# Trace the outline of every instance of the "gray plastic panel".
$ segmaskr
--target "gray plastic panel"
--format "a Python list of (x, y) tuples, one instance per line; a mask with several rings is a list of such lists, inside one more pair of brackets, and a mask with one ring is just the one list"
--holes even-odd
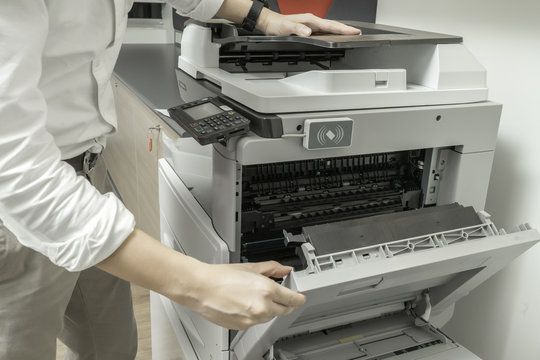
[[(386, 109), (339, 111), (315, 113), (282, 114), (285, 134), (301, 134), (303, 130), (297, 131), (295, 127), (303, 126), (305, 119), (318, 119), (342, 117), (352, 118), (354, 135), (351, 148), (326, 150), (323, 157), (334, 157), (389, 152), (425, 148), (435, 148), (460, 145), (460, 153), (477, 153), (495, 150), (500, 114), (502, 107), (499, 103), (484, 102), (475, 104), (440, 106), (409, 107), (397, 109)], [(263, 139), (252, 134), (241, 138), (237, 143), (236, 160), (245, 165), (268, 163), (320, 158), (322, 153), (315, 151), (310, 151), (301, 146), (302, 138)], [(478, 171), (474, 168), (485, 163), (476, 161), (469, 163), (474, 166), (468, 174), (471, 178), (477, 176)], [(452, 199), (450, 194), (447, 201), (458, 201), (465, 203), (465, 199)], [(470, 189), (478, 189), (465, 181), (463, 186), (470, 186)], [(435, 121), (438, 115), (442, 115), (443, 121)], [(491, 160), (486, 163), (490, 166)], [(468, 176), (464, 173), (459, 176)], [(453, 162), (458, 166), (459, 162)]]
[(481, 224), (480, 220), (472, 207), (463, 207), (457, 204), (452, 204), (409, 211), (333, 223), (311, 226), (303, 228), (303, 235), (314, 247), (318, 255), (328, 254), (355, 248), (361, 248), (417, 236)]
[(388, 313), (381, 308), (418, 299), (428, 289), (431, 296), (432, 316), (438, 315), (540, 240), (540, 233), (524, 225), (519, 232), (507, 234), (503, 231), (498, 232), (486, 214), (481, 213), (484, 223), (474, 228), (467, 228), (445, 233), (432, 234), (365, 249), (355, 249), (335, 254), (311, 257), (312, 266), (307, 270), (292, 273), (284, 280), (284, 285), (305, 294), (308, 300), (299, 310), (287, 316), (276, 318), (269, 323), (258, 325), (238, 334), (231, 346), (239, 360), (250, 360), (261, 359), (274, 343), (282, 337), (354, 322), (366, 311)]

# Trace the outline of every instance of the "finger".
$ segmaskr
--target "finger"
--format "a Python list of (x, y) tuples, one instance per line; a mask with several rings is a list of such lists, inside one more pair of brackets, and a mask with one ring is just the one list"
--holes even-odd
[[(263, 275), (267, 276), (271, 276), (275, 278), (282, 278), (289, 274), (293, 269), (292, 267), (279, 264), (278, 262), (272, 261), (268, 268), (267, 271), (260, 273)], [(272, 267), (270, 267), (271, 264)]]
[(330, 21), (331, 25), (334, 27), (332, 31), (335, 31), (343, 34), (352, 35), (358, 35), (362, 34), (362, 33), (361, 29), (348, 25), (345, 24), (338, 21)]
[(275, 302), (270, 302), (268, 309), (269, 310), (268, 315), (271, 316), (280, 316), (289, 314), (296, 309), (294, 307), (290, 307), (284, 306)]
[[(279, 315), (283, 316), (286, 315), (287, 315), (293, 312), (298, 308), (296, 307), (288, 307), (284, 306), (284, 313)], [(278, 304), (282, 306), (284, 305)]]
[(340, 22), (334, 21), (332, 21), (327, 24), (329, 27), (329, 29), (325, 29), (322, 31), (326, 31), (337, 34), (352, 35), (361, 35), (362, 33), (361, 29), (356, 28), (352, 26), (347, 25)]
[(303, 24), (299, 22), (287, 22), (287, 26), (284, 26), (286, 34), (282, 34), (285, 35), (293, 35), (291, 34), (297, 35), (303, 37), (308, 37), (310, 36), (312, 32), (312, 28)]
[(267, 322), (280, 315), (285, 314), (288, 310), (287, 308), (275, 303), (269, 302), (265, 306), (264, 310), (261, 309), (259, 312), (247, 316), (243, 319), (241, 321), (249, 326), (252, 326), (256, 324), (261, 323)]
[(337, 21), (323, 19), (318, 17), (311, 14), (301, 14), (297, 15), (293, 15), (295, 21), (300, 22), (310, 27), (313, 31), (331, 33), (338, 34), (353, 35), (357, 35), (361, 34), (361, 30), (351, 26), (349, 26)]
[(361, 30), (344, 24), (339, 22), (319, 19), (311, 23), (305, 25), (316, 27), (316, 30), (314, 27), (314, 31), (326, 33), (338, 34), (347, 35), (357, 35), (361, 34)]
[(272, 300), (277, 303), (287, 307), (292, 307), (296, 308), (304, 303), (306, 299), (304, 295), (296, 292), (283, 286), (276, 284), (276, 289)]
[(275, 261), (265, 261), (267, 262), (251, 263), (246, 263), (250, 265), (250, 270), (265, 276), (270, 276), (278, 278), (282, 278), (291, 272), (292, 268), (288, 266), (284, 266)]

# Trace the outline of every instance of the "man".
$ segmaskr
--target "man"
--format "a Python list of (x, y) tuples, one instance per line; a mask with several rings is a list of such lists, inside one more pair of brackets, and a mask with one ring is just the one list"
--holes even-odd
[[(69, 346), (68, 359), (133, 359), (136, 352), (136, 329), (131, 306), (129, 281), (158, 292), (188, 307), (217, 324), (233, 329), (242, 329), (292, 311), (304, 302), (304, 297), (273, 282), (267, 276), (283, 277), (291, 270), (274, 262), (254, 264), (216, 265), (205, 264), (171, 250), (135, 227), (134, 218), (113, 194), (103, 195), (76, 171), (87, 172), (93, 155), (103, 150), (106, 136), (116, 131), (114, 105), (109, 80), (118, 54), (132, 1), (126, 0), (1, 0), (0, 5), (0, 359), (54, 359), (56, 337)], [(356, 34), (359, 30), (309, 15), (282, 15), (263, 9), (256, 20), (256, 27), (267, 34), (294, 34), (308, 36), (314, 31)], [(205, 20), (215, 15), (241, 24), (253, 5), (250, 0), (169, 0), (183, 15)]]

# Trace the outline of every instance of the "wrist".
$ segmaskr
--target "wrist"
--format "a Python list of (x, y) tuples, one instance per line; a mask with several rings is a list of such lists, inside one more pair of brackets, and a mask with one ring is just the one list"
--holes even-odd
[(209, 265), (191, 257), (179, 253), (180, 256), (176, 259), (176, 263), (172, 268), (172, 276), (166, 289), (163, 294), (174, 301), (193, 309), (196, 304), (204, 282), (204, 277), (208, 272), (207, 268)]
[(255, 28), (260, 31), (264, 33), (266, 33), (268, 28), (268, 24), (269, 18), (273, 15), (273, 11), (272, 11), (267, 8), (263, 8), (257, 20)]

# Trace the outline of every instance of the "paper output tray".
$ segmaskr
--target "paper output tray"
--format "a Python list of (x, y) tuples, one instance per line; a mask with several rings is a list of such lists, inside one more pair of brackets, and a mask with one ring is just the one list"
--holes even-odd
[(320, 360), (348, 360), (352, 359), (363, 360), (386, 359), (415, 360), (420, 358), (433, 360), (440, 359), (480, 360), (479, 358), (438, 330), (428, 325), (417, 325), (414, 318), (403, 312), (397, 314), (323, 331), (302, 335), (279, 341), (274, 345), (272, 358), (279, 360), (297, 360), (301, 359)]
[(316, 256), (308, 244), (302, 245), (310, 264), (306, 270), (291, 273), (284, 281), (284, 285), (306, 295), (307, 301), (301, 308), (287, 316), (276, 318), (267, 323), (258, 325), (237, 334), (231, 344), (231, 349), (238, 360), (249, 360), (262, 359), (277, 340), (293, 335), (309, 333), (405, 310), (406, 304), (421, 304), (422, 294), (429, 290), (432, 316), (438, 315), (540, 240), (540, 233), (523, 224), (514, 232), (508, 233), (495, 227), (486, 213), (479, 213), (484, 224), (377, 245), (320, 256)]

